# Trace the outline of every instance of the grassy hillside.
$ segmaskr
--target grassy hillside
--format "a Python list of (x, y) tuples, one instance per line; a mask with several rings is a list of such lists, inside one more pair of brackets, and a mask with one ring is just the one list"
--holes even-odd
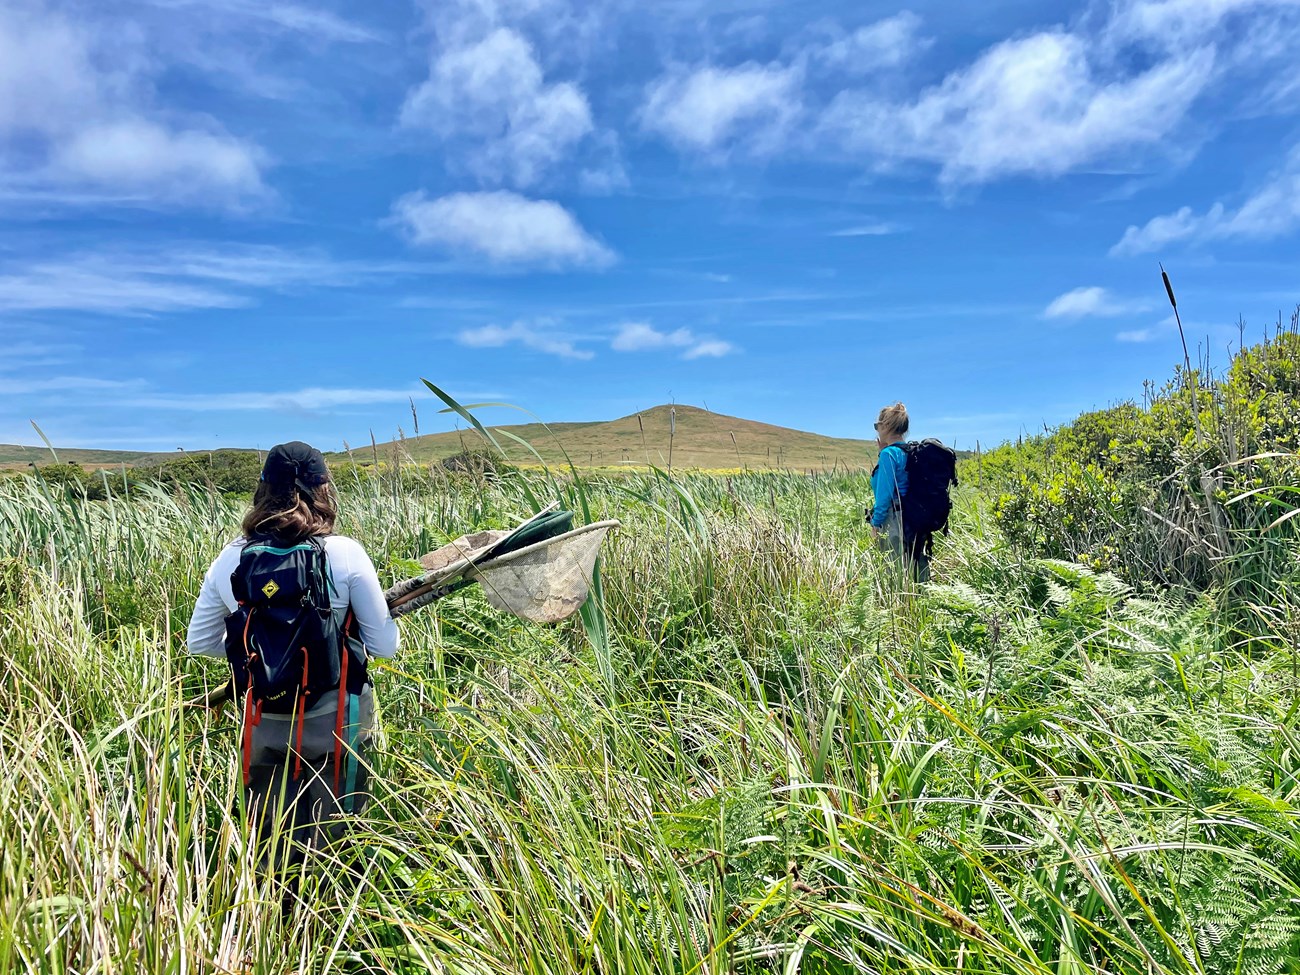
[[(664, 405), (611, 421), (518, 424), (492, 427), (529, 442), (549, 465), (564, 466), (566, 453), (574, 465), (584, 468), (650, 464), (674, 468), (723, 469), (727, 468), (816, 470), (873, 465), (876, 449), (873, 442), (833, 438), (716, 413), (685, 405)], [(429, 463), (485, 447), (481, 436), (472, 428), (381, 443), (374, 448), (366, 442), (350, 444), (350, 450), (326, 453), (331, 461), (353, 460), (362, 463), (399, 460)], [(59, 461), (92, 469), (121, 466), (152, 467), (178, 458), (175, 453), (56, 448)], [(21, 469), (33, 462), (44, 465), (54, 462), (48, 448), (0, 444), (0, 468)], [(532, 453), (505, 434), (497, 438), (510, 460), (520, 464), (536, 461)]]
[[(90, 468), (95, 468), (122, 465), (137, 465), (152, 457), (168, 456), (136, 451), (128, 451), (63, 448), (56, 448), (59, 463), (75, 463)], [(47, 464), (54, 461), (49, 448), (43, 447), (9, 444), (0, 444), (0, 468), (26, 468), (30, 463)]]
[[(507, 431), (531, 444), (548, 464), (564, 464), (565, 453), (579, 468), (650, 464), (665, 467), (684, 468), (720, 469), (725, 468), (821, 470), (874, 464), (876, 449), (871, 441), (833, 438), (711, 412), (689, 405), (663, 405), (607, 422), (553, 424), (548, 430), (539, 423), (488, 428)], [(473, 429), (411, 438), (378, 446), (380, 460), (404, 455), (420, 463), (439, 460), (482, 445), (481, 437)], [(527, 463), (533, 456), (507, 436), (497, 438), (512, 460)], [(365, 462), (371, 455), (369, 445), (353, 449), (353, 458)]]

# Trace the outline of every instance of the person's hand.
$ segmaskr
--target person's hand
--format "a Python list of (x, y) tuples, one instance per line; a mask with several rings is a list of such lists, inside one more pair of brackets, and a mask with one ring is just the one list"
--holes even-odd
[(878, 538), (883, 535), (883, 531), (880, 527), (873, 525), (872, 529), (874, 536)]

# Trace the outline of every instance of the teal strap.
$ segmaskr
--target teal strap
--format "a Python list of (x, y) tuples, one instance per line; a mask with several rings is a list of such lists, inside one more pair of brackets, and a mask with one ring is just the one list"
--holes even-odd
[(344, 757), (346, 763), (346, 778), (344, 808), (348, 812), (353, 812), (357, 774), (358, 758), (355, 751), (357, 743), (359, 727), (359, 695), (348, 694), (347, 699), (347, 715), (345, 728)]
[(274, 546), (267, 544), (254, 544), (245, 546), (244, 552), (258, 553), (267, 552), (278, 555), (286, 555), (296, 551), (309, 550), (313, 547), (308, 543), (301, 543), (287, 548)]

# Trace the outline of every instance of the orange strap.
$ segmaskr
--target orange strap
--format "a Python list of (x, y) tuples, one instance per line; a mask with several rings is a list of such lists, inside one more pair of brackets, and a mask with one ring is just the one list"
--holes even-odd
[[(248, 638), (252, 615), (251, 607), (247, 613), (243, 636), (243, 642), (246, 660), (245, 664), (246, 690), (244, 712), (242, 771), (244, 784), (247, 788), (250, 781), (253, 715), (251, 665), (256, 658), (256, 654), (250, 652)], [(260, 718), (260, 703), (259, 701), (258, 718)]]
[(298, 713), (297, 719), (294, 778), (298, 779), (301, 774), (301, 756), (305, 714), (307, 709), (308, 653), (307, 649), (303, 646), (302, 651), (304, 659), (301, 686), (301, 692), (297, 703)]
[(253, 711), (252, 700), (252, 689), (250, 683), (245, 696), (243, 726), (242, 771), (244, 786), (248, 787), (250, 780), (252, 741)]

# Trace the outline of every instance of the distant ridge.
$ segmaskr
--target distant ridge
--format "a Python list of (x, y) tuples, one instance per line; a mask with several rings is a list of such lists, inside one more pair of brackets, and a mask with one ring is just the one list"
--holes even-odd
[[(124, 464), (131, 466), (138, 464), (155, 455), (146, 452), (68, 448), (56, 448), (59, 463), (76, 463), (89, 467), (103, 467)], [(43, 465), (55, 462), (48, 447), (7, 444), (0, 444), (0, 467), (11, 468), (22, 468), (32, 464)]]
[[(74, 463), (90, 469), (156, 465), (183, 456), (182, 451), (155, 452), (104, 449), (69, 448), (55, 446), (58, 463)], [(0, 444), (0, 469), (23, 469), (32, 465), (43, 466), (57, 462), (49, 447), (43, 446)], [(192, 451), (203, 455), (254, 452), (251, 448), (219, 448), (214, 450)]]
[[(504, 430), (530, 444), (548, 465), (564, 465), (566, 455), (578, 467), (655, 466), (675, 468), (727, 469), (823, 469), (871, 466), (878, 450), (872, 441), (828, 437), (709, 411), (695, 406), (664, 404), (610, 421), (549, 424), (549, 429), (538, 423), (497, 426), (484, 424), (490, 432)], [(368, 463), (376, 452), (382, 461), (401, 456), (424, 463), (446, 459), (467, 449), (477, 450), (485, 446), (478, 432), (470, 427), (457, 431), (419, 436), (378, 444), (373, 451), (369, 443), (352, 446), (351, 458)], [(510, 460), (519, 463), (537, 462), (535, 456), (508, 436), (497, 437)], [(348, 456), (334, 453), (333, 460)]]
[[(578, 467), (654, 466), (709, 469), (773, 469), (820, 470), (871, 466), (877, 453), (874, 441), (836, 438), (712, 412), (695, 406), (664, 404), (610, 421), (486, 425), (489, 431), (505, 431), (531, 445), (548, 465), (565, 466), (567, 457)], [(486, 446), (477, 431), (468, 426), (460, 430), (384, 442), (371, 447), (369, 440), (351, 444), (349, 450), (326, 453), (333, 463), (349, 459), (362, 463), (400, 459), (423, 463), (438, 462), (467, 450), (481, 450)], [(92, 468), (157, 464), (178, 457), (179, 453), (56, 448), (59, 460)], [(55, 461), (47, 447), (0, 444), (0, 468), (23, 468)], [(513, 463), (536, 463), (536, 456), (508, 435), (496, 437)]]

